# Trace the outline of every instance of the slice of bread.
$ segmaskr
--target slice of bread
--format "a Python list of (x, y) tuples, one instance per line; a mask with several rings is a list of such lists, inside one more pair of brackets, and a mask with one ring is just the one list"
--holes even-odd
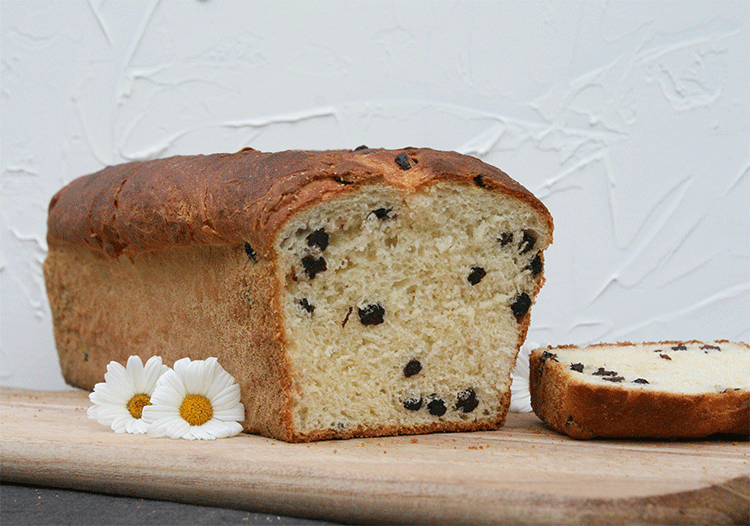
[(696, 438), (721, 433), (748, 436), (750, 421), (750, 348), (747, 344), (722, 341), (707, 343), (694, 341), (672, 342), (599, 344), (583, 348), (573, 346), (549, 347), (532, 351), (530, 355), (530, 385), (532, 409), (546, 424), (558, 431), (579, 439), (602, 437)]
[(241, 386), (246, 431), (291, 441), (407, 433), (493, 429), (503, 425), (510, 401), (510, 374), (529, 325), (530, 309), (543, 283), (543, 252), (552, 241), (552, 218), (542, 203), (503, 172), (472, 157), (427, 149), (377, 150), (364, 148), (350, 151), (264, 153), (249, 149), (233, 154), (181, 157), (111, 167), (72, 182), (51, 200), (48, 225), (49, 254), (44, 267), (62, 370), (69, 384), (91, 389), (102, 377), (109, 360), (124, 362), (130, 354), (162, 356), (167, 365), (183, 357), (203, 359), (214, 355)]

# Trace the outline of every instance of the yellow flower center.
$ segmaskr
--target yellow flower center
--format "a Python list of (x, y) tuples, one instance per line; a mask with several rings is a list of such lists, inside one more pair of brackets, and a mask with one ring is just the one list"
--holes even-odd
[(204, 424), (210, 420), (213, 415), (213, 411), (211, 403), (205, 396), (189, 394), (185, 396), (180, 408), (180, 416), (192, 426), (199, 426)]
[(148, 395), (142, 394), (136, 394), (127, 402), (126, 406), (132, 417), (139, 420), (142, 416), (143, 407), (151, 405), (150, 398)]

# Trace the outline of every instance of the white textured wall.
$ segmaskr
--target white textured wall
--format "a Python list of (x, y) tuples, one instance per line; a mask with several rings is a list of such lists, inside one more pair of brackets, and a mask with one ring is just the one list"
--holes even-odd
[(531, 340), (559, 344), (622, 340), (750, 338), (750, 2), (395, 2), (296, 3), (207, 0), (162, 1), (106, 0), (40, 2), (4, 0), (0, 3), (2, 88), (0, 278), (2, 301), (0, 384), (50, 389), (62, 387), (41, 270), (45, 254), (46, 206), (54, 191), (74, 178), (113, 163), (173, 155), (237, 150), (248, 145), (261, 150), (418, 146), (459, 150), (498, 166), (538, 195), (550, 209), (556, 222), (555, 243), (547, 254), (547, 282), (532, 313)]

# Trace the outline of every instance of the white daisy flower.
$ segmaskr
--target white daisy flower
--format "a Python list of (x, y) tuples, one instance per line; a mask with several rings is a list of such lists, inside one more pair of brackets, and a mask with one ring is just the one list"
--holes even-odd
[(540, 347), (536, 342), (526, 342), (521, 348), (518, 356), (515, 369), (511, 374), (512, 383), (511, 386), (511, 402), (509, 411), (519, 413), (527, 413), (532, 412), (529, 379), (529, 355), (531, 351)]
[(174, 368), (166, 372), (159, 380), (151, 398), (152, 405), (144, 408), (143, 420), (149, 424), (148, 435), (156, 437), (163, 437), (207, 440), (232, 436), (239, 434), (243, 428), (241, 423), (244, 419), (244, 407), (240, 402), (240, 389), (234, 378), (225, 371), (215, 358), (191, 361), (188, 357), (175, 361)]
[(161, 357), (153, 357), (147, 360), (145, 367), (140, 357), (136, 356), (129, 356), (126, 367), (114, 361), (109, 364), (105, 376), (105, 382), (96, 384), (89, 398), (93, 405), (87, 411), (87, 417), (109, 427), (117, 433), (146, 433), (148, 425), (141, 419), (143, 408), (151, 403), (150, 399), (159, 378), (168, 368), (162, 361)]

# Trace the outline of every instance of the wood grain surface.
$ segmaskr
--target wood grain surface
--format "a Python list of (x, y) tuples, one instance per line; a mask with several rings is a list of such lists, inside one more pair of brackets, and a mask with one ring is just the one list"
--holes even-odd
[(293, 444), (247, 435), (213, 441), (154, 439), (141, 435), (117, 434), (87, 418), (88, 393), (80, 390), (53, 392), (0, 388), (0, 452), (2, 480), (176, 501), (343, 522), (433, 524), (750, 524), (750, 443), (726, 437), (697, 441), (576, 441), (546, 428), (533, 414), (510, 414), (505, 428), (492, 432), (408, 436)]

